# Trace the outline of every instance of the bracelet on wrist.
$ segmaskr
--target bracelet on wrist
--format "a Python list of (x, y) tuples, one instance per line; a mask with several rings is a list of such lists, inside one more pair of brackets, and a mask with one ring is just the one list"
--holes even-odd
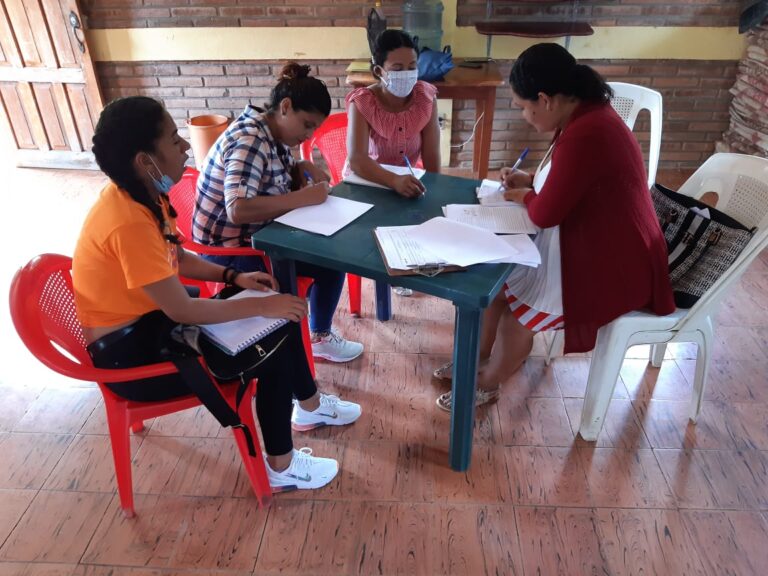
[(227, 266), (224, 270), (222, 274), (222, 278), (224, 283), (228, 285), (233, 285), (237, 277), (241, 272), (241, 271), (231, 266)]

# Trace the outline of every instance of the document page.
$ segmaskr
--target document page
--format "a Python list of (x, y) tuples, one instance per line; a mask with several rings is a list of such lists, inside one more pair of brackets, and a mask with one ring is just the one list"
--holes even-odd
[(310, 232), (330, 236), (353, 221), (372, 208), (373, 204), (360, 202), (329, 195), (324, 203), (317, 205), (303, 207), (295, 209), (275, 219), (277, 222)]
[[(349, 173), (343, 177), (343, 182), (350, 184), (360, 185), (385, 189), (390, 189), (385, 186), (380, 184), (374, 183), (359, 176), (350, 171)], [(407, 166), (397, 166), (385, 164), (381, 164), (381, 167), (397, 175), (407, 175), (411, 173)], [(417, 168), (413, 168), (413, 171), (417, 179), (421, 179), (425, 175), (426, 171), (423, 169)], [(344, 171), (348, 171), (347, 167)]]
[(484, 229), (440, 217), (436, 217), (420, 225), (413, 227), (409, 234), (423, 249), (448, 262), (464, 267), (479, 263), (494, 261), (503, 258), (512, 257), (517, 253), (517, 249), (494, 234)]
[(483, 228), (496, 234), (533, 234), (538, 231), (530, 219), (526, 207), (521, 205), (503, 206), (491, 206), (451, 204), (446, 206), (445, 216), (451, 220)]
[(374, 230), (387, 264), (391, 269), (406, 270), (421, 266), (438, 264), (443, 266), (449, 263), (426, 250), (410, 236), (410, 232), (417, 226), (395, 226), (393, 227), (379, 227)]

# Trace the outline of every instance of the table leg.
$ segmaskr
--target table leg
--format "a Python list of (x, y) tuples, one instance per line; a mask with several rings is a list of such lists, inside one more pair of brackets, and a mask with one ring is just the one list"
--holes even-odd
[(473, 171), (476, 178), (483, 179), (487, 177), (490, 154), (496, 94), (496, 87), (489, 87), (481, 92), (480, 97), (476, 101), (476, 119), (477, 125), (475, 133), (475, 141), (473, 151)]
[(381, 281), (376, 281), (375, 284), (376, 297), (377, 315), (377, 319), (380, 321), (387, 321), (391, 319), (391, 291), (388, 283)]
[(456, 306), (453, 363), (453, 379), (452, 390), (453, 406), (451, 416), (451, 425), (449, 454), (450, 466), (457, 471), (464, 471), (468, 469), (471, 461), (471, 456), (475, 409), (475, 394), (478, 359), (481, 316), (481, 309)]
[(298, 294), (297, 278), (295, 266), (295, 261), (291, 259), (282, 259), (271, 256), (271, 260), (273, 269), (273, 274), (277, 280), (282, 293), (290, 293), (296, 295)]

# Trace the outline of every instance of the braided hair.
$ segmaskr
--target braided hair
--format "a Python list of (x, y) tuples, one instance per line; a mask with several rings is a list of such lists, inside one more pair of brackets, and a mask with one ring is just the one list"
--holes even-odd
[(608, 102), (613, 95), (613, 91), (598, 72), (586, 65), (579, 64), (565, 48), (555, 43), (541, 43), (530, 47), (521, 53), (511, 70), (510, 83), (515, 93), (522, 98), (535, 101), (542, 92), (551, 96), (558, 94), (575, 97), (582, 101), (591, 102)]
[[(132, 96), (111, 101), (103, 110), (96, 126), (93, 138), (93, 153), (100, 168), (115, 184), (128, 193), (133, 200), (146, 207), (154, 216), (165, 239), (174, 244), (182, 244), (177, 235), (169, 233), (169, 228), (159, 204), (136, 173), (132, 162), (138, 152), (154, 153), (155, 143), (161, 135), (166, 112), (162, 104), (152, 98), (141, 96)], [(169, 215), (175, 218), (177, 214), (167, 195), (161, 194), (167, 205)]]

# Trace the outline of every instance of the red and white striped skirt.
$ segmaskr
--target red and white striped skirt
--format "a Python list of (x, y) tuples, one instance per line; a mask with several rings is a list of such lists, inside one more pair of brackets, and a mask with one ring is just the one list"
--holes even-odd
[(562, 329), (564, 326), (563, 316), (540, 311), (525, 304), (514, 295), (510, 293), (508, 286), (505, 284), (504, 289), (505, 295), (510, 309), (519, 322), (528, 329), (534, 332), (539, 332)]

